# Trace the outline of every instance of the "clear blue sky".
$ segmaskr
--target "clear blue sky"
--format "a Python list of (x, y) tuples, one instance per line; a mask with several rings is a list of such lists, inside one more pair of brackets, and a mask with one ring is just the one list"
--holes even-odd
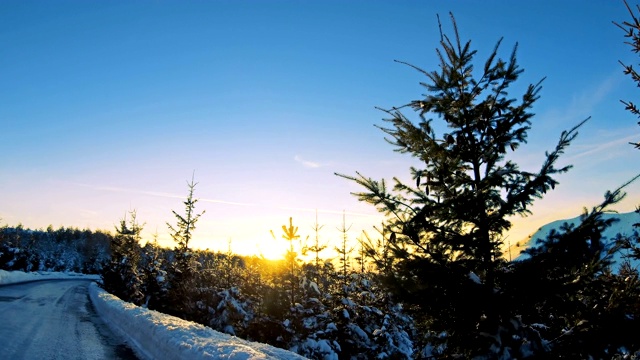
[[(157, 231), (161, 240), (168, 240), (165, 222), (174, 222), (171, 210), (183, 211), (180, 198), (187, 194), (186, 184), (195, 169), (197, 207), (206, 211), (196, 232), (195, 246), (225, 249), (229, 238), (236, 252), (271, 251), (278, 247), (269, 234), (293, 217), (303, 235), (310, 235), (317, 208), (324, 239), (337, 239), (343, 209), (353, 238), (381, 219), (373, 207), (360, 203), (348, 193), (361, 189), (333, 173), (353, 174), (356, 170), (375, 178), (408, 177), (409, 157), (394, 153), (374, 124), (381, 124), (382, 113), (374, 108), (401, 105), (421, 97), (423, 77), (415, 71), (392, 61), (397, 58), (431, 71), (437, 67), (438, 26), (435, 14), (440, 14), (445, 32), (451, 31), (448, 11), (455, 13), (462, 39), (471, 39), (481, 62), (500, 37), (504, 37), (502, 55), (508, 56), (514, 44), (519, 42), (518, 60), (525, 71), (513, 94), (546, 76), (527, 144), (514, 155), (524, 169), (536, 171), (562, 131), (592, 116), (561, 163), (574, 163), (575, 169), (559, 178), (561, 185), (533, 208), (534, 216), (518, 220), (510, 239), (519, 240), (547, 221), (576, 216), (583, 207), (597, 204), (605, 190), (613, 189), (640, 172), (640, 153), (626, 143), (640, 140), (638, 121), (623, 109), (620, 99), (636, 100), (640, 92), (623, 72), (618, 60), (635, 64), (638, 60), (623, 43), (622, 31), (611, 23), (630, 18), (622, 1), (191, 1), (1, 1), (0, 6), (0, 215), (3, 223), (39, 228), (50, 225), (111, 229), (128, 210), (137, 209), (139, 221), (145, 222), (145, 238)], [(631, 211), (640, 201), (640, 184), (632, 185), (620, 211)]]

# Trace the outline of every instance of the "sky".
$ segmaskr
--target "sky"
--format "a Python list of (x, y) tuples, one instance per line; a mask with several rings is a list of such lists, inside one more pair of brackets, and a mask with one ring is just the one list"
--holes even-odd
[[(196, 211), (205, 211), (197, 225), (192, 245), (197, 247), (254, 254), (277, 257), (284, 253), (285, 240), (272, 238), (292, 216), (302, 238), (315, 236), (312, 228), (317, 216), (322, 241), (338, 241), (344, 218), (352, 243), (364, 230), (373, 236), (382, 216), (370, 204), (360, 203), (351, 193), (363, 189), (333, 173), (355, 175), (356, 171), (374, 179), (409, 178), (409, 166), (418, 164), (410, 156), (394, 152), (376, 125), (383, 125), (384, 114), (378, 109), (401, 105), (422, 98), (424, 75), (393, 60), (405, 61), (430, 71), (438, 67), (439, 15), (444, 33), (452, 33), (449, 11), (454, 13), (462, 40), (470, 40), (481, 65), (501, 37), (501, 56), (508, 57), (517, 42), (518, 63), (525, 70), (509, 95), (519, 97), (527, 85), (545, 78), (527, 143), (511, 155), (523, 170), (538, 171), (547, 150), (553, 149), (561, 133), (591, 116), (558, 164), (575, 167), (558, 178), (560, 185), (532, 207), (533, 215), (516, 219), (506, 241), (520, 241), (549, 221), (577, 216), (583, 208), (597, 205), (605, 191), (614, 189), (640, 173), (640, 152), (627, 143), (640, 140), (640, 128), (619, 100), (635, 100), (640, 93), (618, 62), (637, 64), (639, 59), (624, 42), (623, 32), (611, 22), (630, 20), (623, 1), (295, 1), (0, 1), (0, 217), (3, 224), (40, 228), (61, 226), (111, 230), (129, 211), (136, 211), (146, 241), (156, 234), (161, 245), (172, 246), (166, 223), (176, 224), (172, 211), (183, 212), (188, 180), (195, 179)], [(615, 208), (623, 213), (640, 204), (640, 181), (627, 187), (628, 198)]]

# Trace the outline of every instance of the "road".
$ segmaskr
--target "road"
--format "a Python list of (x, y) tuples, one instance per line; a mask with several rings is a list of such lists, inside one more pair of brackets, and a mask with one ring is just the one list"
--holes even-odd
[(89, 280), (49, 280), (0, 286), (0, 359), (79, 359), (137, 359), (132, 350), (108, 328), (94, 310), (88, 295)]

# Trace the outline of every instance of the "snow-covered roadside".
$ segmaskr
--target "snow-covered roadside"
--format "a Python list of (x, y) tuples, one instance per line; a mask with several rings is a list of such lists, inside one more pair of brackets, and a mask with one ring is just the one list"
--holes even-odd
[(295, 353), (260, 343), (251, 342), (226, 334), (218, 332), (204, 326), (151, 310), (145, 309), (123, 301), (100, 288), (93, 282), (89, 287), (90, 297), (98, 313), (113, 330), (131, 340), (130, 345), (136, 348), (139, 355), (151, 359), (228, 359), (247, 360), (270, 359), (306, 359)]
[[(257, 360), (268, 359), (299, 360), (305, 358), (292, 352), (259, 343), (251, 342), (229, 335), (218, 332), (204, 326), (154, 311), (138, 307), (132, 304), (125, 302), (101, 289), (96, 283), (90, 283), (89, 288), (90, 298), (96, 310), (103, 320), (115, 331), (130, 341), (131, 346), (136, 348), (139, 355), (151, 359), (220, 359)], [(10, 284), (40, 280), (79, 279), (87, 279), (98, 280), (100, 276), (74, 273), (44, 272), (37, 272), (27, 273), (19, 271), (8, 271), (0, 270), (0, 285)]]
[(0, 285), (3, 285), (30, 281), (45, 280), (74, 279), (80, 279), (78, 278), (86, 279), (97, 280), (101, 277), (97, 275), (91, 275), (76, 273), (47, 272), (31, 272), (27, 273), (20, 271), (10, 271), (0, 270)]

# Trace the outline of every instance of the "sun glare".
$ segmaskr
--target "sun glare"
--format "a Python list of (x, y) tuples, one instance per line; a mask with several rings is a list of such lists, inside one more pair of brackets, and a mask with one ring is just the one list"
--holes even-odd
[(289, 243), (283, 239), (275, 239), (269, 238), (262, 241), (256, 241), (255, 244), (254, 250), (253, 252), (247, 249), (249, 254), (253, 254), (272, 260), (279, 260), (284, 259), (286, 253), (289, 249)]

